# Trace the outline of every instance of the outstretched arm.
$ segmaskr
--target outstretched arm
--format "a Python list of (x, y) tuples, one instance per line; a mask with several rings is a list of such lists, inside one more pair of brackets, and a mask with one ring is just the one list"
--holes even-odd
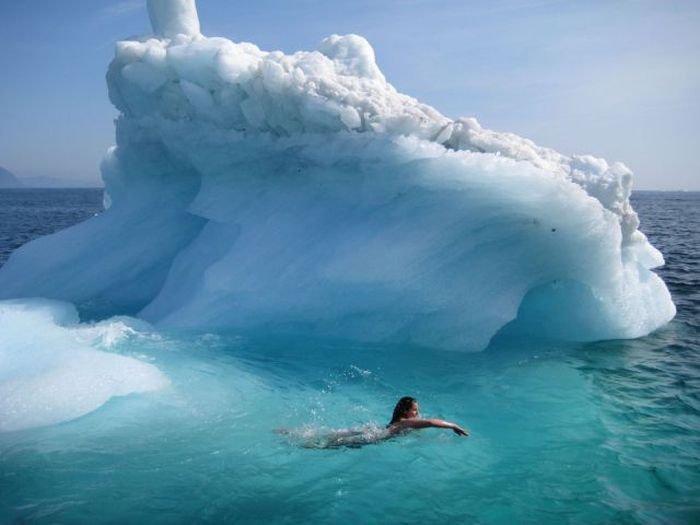
[(463, 436), (467, 436), (470, 434), (458, 425), (451, 422), (439, 419), (429, 419), (414, 418), (410, 419), (405, 419), (398, 422), (393, 425), (399, 430), (411, 428), (415, 429), (430, 428), (434, 427), (437, 428), (444, 428), (453, 430), (457, 434)]

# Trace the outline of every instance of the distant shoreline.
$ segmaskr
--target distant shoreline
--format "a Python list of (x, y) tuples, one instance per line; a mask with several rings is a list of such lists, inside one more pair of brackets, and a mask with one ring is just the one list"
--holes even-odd
[[(37, 186), (23, 186), (19, 187), (0, 187), (0, 191), (15, 191), (38, 190), (100, 190), (104, 191), (105, 187), (103, 186), (60, 186), (62, 187), (50, 186), (45, 187)], [(640, 193), (681, 193), (685, 194), (690, 193), (700, 193), (700, 189), (696, 190), (661, 190), (645, 189), (643, 190), (633, 190), (632, 195)]]
[(57, 187), (53, 186), (49, 187), (31, 186), (24, 186), (20, 187), (0, 187), (0, 191), (18, 191), (37, 190), (41, 190), (45, 191), (50, 190), (78, 190), (76, 189), (85, 190), (100, 190), (102, 191), (106, 188), (95, 186), (73, 186)]
[(646, 189), (644, 190), (632, 190), (632, 196), (636, 193), (684, 193), (682, 194), (691, 193), (700, 193), (700, 189), (696, 190), (652, 190)]

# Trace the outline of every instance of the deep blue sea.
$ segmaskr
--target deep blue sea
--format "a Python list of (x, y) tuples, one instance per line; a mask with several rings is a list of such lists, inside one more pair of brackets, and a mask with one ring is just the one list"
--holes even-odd
[[(499, 338), (483, 352), (474, 354), (313, 339), (254, 339), (234, 333), (140, 331), (120, 342), (111, 351), (149, 361), (166, 373), (171, 386), (156, 393), (116, 397), (91, 414), (57, 425), (0, 434), (0, 523), (481, 523), (485, 524), (700, 523), (700, 193), (636, 192), (632, 199), (645, 233), (666, 258), (666, 267), (657, 270), (669, 286), (679, 312), (674, 322), (644, 339), (577, 344)], [(0, 190), (0, 264), (21, 244), (89, 217), (102, 210), (100, 190)], [(360, 448), (308, 449), (330, 430), (386, 424), (397, 397), (410, 394), (420, 399), (422, 415), (455, 420), (473, 433), (468, 439), (435, 428)], [(292, 429), (290, 434), (275, 433), (277, 428)]]

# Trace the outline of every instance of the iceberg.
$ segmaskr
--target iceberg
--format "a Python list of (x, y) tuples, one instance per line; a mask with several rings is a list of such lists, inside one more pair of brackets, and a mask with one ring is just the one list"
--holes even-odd
[(369, 42), (357, 35), (331, 35), (315, 51), (287, 54), (201, 34), (194, 0), (149, 0), (148, 7), (154, 34), (118, 42), (107, 75), (109, 98), (118, 110), (116, 145), (108, 151), (102, 165), (107, 211), (88, 221), (19, 248), (0, 271), (0, 298), (40, 297), (73, 303), (85, 320), (130, 314), (162, 327), (217, 328), (322, 336), (463, 350), (482, 350), (499, 331), (578, 341), (639, 337), (659, 328), (675, 316), (675, 307), (664, 283), (652, 270), (665, 261), (639, 230), (639, 220), (629, 201), (633, 174), (625, 165), (585, 155), (569, 157), (513, 134), (484, 129), (475, 118), (452, 119), (398, 91), (383, 76)]

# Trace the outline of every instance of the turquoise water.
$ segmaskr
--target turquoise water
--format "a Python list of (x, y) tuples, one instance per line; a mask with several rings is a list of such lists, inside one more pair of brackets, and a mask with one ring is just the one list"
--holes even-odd
[[(0, 523), (260, 523), (421, 523), (447, 520), (465, 523), (696, 523), (700, 521), (700, 374), (698, 258), (700, 194), (640, 193), (633, 201), (642, 219), (642, 228), (667, 257), (667, 266), (661, 271), (680, 310), (676, 321), (651, 336), (637, 340), (578, 344), (499, 338), (486, 351), (474, 354), (313, 339), (270, 339), (263, 334), (150, 332), (135, 333), (114, 346), (114, 351), (154, 362), (168, 377), (171, 385), (158, 393), (115, 398), (96, 411), (75, 420), (43, 428), (0, 434)], [(423, 415), (455, 420), (473, 433), (467, 439), (434, 428), (361, 448), (316, 449), (303, 447), (331, 430), (385, 424), (397, 399), (405, 394), (419, 398)], [(278, 428), (293, 429), (291, 436), (273, 432)]]

